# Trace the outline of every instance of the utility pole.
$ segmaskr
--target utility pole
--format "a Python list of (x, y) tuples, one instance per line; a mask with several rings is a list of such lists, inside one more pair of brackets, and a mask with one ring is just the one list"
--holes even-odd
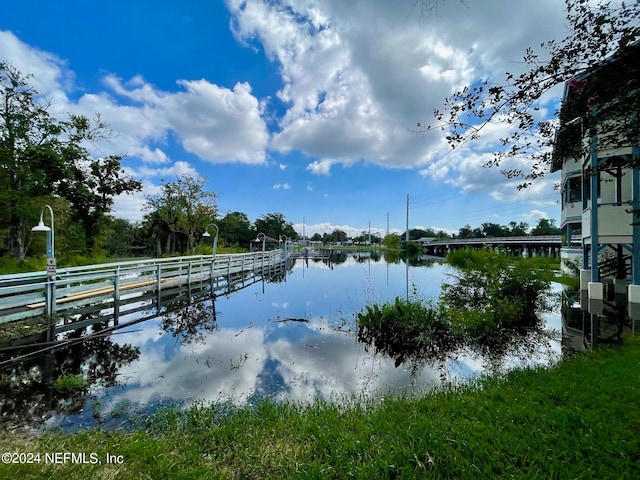
[(389, 212), (387, 212), (387, 216), (386, 229), (386, 234), (388, 237), (389, 233)]
[(406, 226), (405, 241), (409, 243), (409, 194), (407, 194), (406, 207)]

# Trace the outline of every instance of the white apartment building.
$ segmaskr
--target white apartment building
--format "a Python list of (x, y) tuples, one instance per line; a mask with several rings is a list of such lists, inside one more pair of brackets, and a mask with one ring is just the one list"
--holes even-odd
[(590, 311), (597, 312), (610, 297), (623, 295), (628, 303), (630, 318), (640, 320), (640, 140), (639, 136), (640, 46), (635, 44), (616, 57), (602, 63), (590, 71), (567, 82), (560, 114), (560, 126), (556, 135), (551, 172), (561, 170), (561, 224), (563, 235), (562, 259), (564, 269), (574, 266), (580, 269), (581, 290), (585, 292)]

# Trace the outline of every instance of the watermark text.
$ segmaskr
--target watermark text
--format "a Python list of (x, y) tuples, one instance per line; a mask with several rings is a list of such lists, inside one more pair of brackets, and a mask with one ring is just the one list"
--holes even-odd
[(108, 453), (101, 455), (95, 452), (71, 452), (65, 451), (63, 452), (48, 452), (44, 453), (22, 452), (4, 452), (0, 455), (1, 463), (6, 464), (87, 464), (91, 465), (112, 464), (124, 464), (124, 457), (121, 455), (116, 455)]

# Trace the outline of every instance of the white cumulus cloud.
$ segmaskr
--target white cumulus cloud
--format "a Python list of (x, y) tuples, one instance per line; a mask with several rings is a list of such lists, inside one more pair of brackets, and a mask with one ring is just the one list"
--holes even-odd
[[(233, 32), (238, 40), (250, 46), (260, 45), (272, 61), (278, 65), (283, 86), (276, 95), (286, 110), (272, 139), (271, 148), (284, 152), (299, 151), (314, 159), (306, 168), (314, 174), (328, 175), (332, 164), (350, 165), (361, 160), (389, 167), (418, 168), (421, 174), (458, 185), (464, 190), (490, 188), (500, 176), (488, 175), (475, 179), (482, 165), (473, 163), (472, 175), (464, 170), (472, 162), (455, 163), (472, 155), (477, 163), (486, 159), (508, 127), (500, 122), (485, 129), (479, 142), (465, 146), (453, 156), (438, 130), (420, 136), (412, 132), (417, 122), (434, 123), (433, 110), (442, 107), (444, 98), (472, 82), (485, 79), (501, 81), (506, 70), (517, 74), (523, 67), (520, 62), (527, 48), (563, 34), (564, 1), (514, 2), (506, 0), (490, 0), (465, 4), (454, 0), (445, 2), (438, 8), (438, 15), (419, 20), (419, 11), (414, 2), (315, 0), (227, 0)], [(507, 22), (495, 12), (509, 12)], [(557, 101), (558, 91), (544, 100)], [(542, 108), (542, 113), (553, 115), (552, 109)]]

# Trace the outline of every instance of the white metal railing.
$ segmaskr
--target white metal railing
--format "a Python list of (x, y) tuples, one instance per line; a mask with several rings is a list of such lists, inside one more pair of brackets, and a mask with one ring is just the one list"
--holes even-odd
[(282, 250), (271, 251), (211, 256), (193, 256), (120, 262), (58, 269), (55, 280), (48, 281), (45, 271), (0, 276), (0, 324), (20, 319), (44, 315), (62, 314), (77, 307), (110, 300), (118, 302), (123, 295), (133, 295), (155, 289), (159, 294), (164, 289), (197, 282), (212, 281), (230, 281), (232, 275), (250, 273), (254, 275), (268, 275), (275, 267), (286, 260), (287, 254)]

